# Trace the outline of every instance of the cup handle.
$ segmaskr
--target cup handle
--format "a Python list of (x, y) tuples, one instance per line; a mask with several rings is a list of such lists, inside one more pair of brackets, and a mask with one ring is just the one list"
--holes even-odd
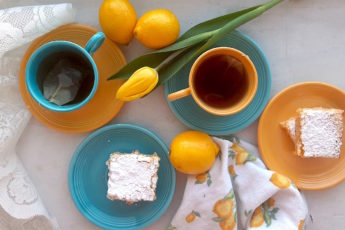
[(87, 43), (85, 47), (85, 50), (91, 55), (93, 55), (97, 50), (103, 43), (105, 39), (105, 36), (103, 32), (98, 32), (92, 36)]
[(191, 93), (191, 88), (189, 87), (190, 88), (183, 89), (179, 91), (172, 93), (168, 95), (168, 100), (170, 101), (174, 101), (190, 95)]

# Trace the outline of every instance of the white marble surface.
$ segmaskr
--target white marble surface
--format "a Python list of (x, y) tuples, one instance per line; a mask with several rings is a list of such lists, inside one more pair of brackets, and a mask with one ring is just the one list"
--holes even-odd
[[(345, 56), (345, 2), (341, 0), (292, 0), (284, 2), (262, 16), (240, 28), (256, 40), (265, 52), (270, 62), (273, 80), (271, 96), (293, 83), (305, 81), (324, 81), (335, 85), (345, 90), (345, 67), (343, 63)], [(68, 135), (56, 132), (47, 128), (32, 118), (17, 146), (17, 150), (48, 209), (57, 219), (62, 229), (97, 229), (79, 213), (72, 202), (68, 190), (67, 179), (68, 165), (74, 150), (86, 135)], [(141, 100), (126, 104), (123, 109), (113, 123), (124, 122), (133, 122), (153, 130), (169, 144), (175, 135), (186, 129), (174, 116), (165, 101), (163, 89), (159, 88), (149, 96)], [(156, 8), (168, 8), (175, 12), (181, 23), (182, 31), (201, 21), (262, 2), (245, 0), (232, 1), (210, 0), (144, 0), (131, 0), (139, 15), (148, 10)], [(335, 229), (345, 229), (345, 183), (334, 188), (322, 191), (310, 192), (305, 193), (314, 222), (307, 227), (314, 230)], [(77, 10), (77, 21), (86, 24), (99, 28), (97, 11), (102, 0), (75, 0), (71, 1)], [(184, 187), (185, 177), (178, 173), (177, 178), (177, 189), (171, 205), (163, 217), (147, 229), (165, 229), (180, 203)], [(0, 0), (0, 8), (22, 5), (41, 4), (65, 2), (61, 0)], [(146, 50), (134, 41), (127, 47), (121, 47), (129, 61)], [(238, 134), (243, 138), (255, 144), (256, 138), (257, 122)]]

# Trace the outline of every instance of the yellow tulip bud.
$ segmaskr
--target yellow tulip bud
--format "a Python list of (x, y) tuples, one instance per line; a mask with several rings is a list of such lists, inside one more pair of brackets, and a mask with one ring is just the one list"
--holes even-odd
[(129, 101), (134, 100), (140, 98), (149, 93), (154, 89), (158, 82), (158, 74), (156, 70), (152, 68), (148, 67), (142, 67), (133, 73), (131, 77), (118, 89), (116, 96), (116, 98), (125, 101)]

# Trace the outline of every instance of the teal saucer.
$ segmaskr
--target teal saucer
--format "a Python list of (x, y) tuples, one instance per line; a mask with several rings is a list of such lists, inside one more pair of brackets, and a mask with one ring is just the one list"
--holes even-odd
[[(192, 129), (203, 131), (212, 135), (224, 135), (236, 133), (247, 127), (255, 121), (259, 117), (269, 100), (271, 87), (271, 72), (266, 58), (260, 47), (248, 36), (238, 31), (234, 31), (218, 42), (211, 48), (223, 46), (235, 48), (248, 55), (254, 64), (258, 74), (258, 88), (255, 96), (251, 103), (243, 110), (235, 115), (225, 116), (218, 116), (210, 114), (200, 108), (191, 96), (172, 102), (168, 101), (169, 106), (179, 120)], [(189, 72), (194, 61), (194, 60), (182, 69), (165, 84), (165, 97), (169, 94), (188, 87), (188, 82)]]
[[(75, 152), (70, 163), (68, 179), (69, 187), (71, 196), (76, 206), (83, 216), (96, 225), (104, 229), (141, 229), (157, 220), (167, 209), (172, 199), (175, 189), (175, 171), (169, 160), (168, 149), (164, 143), (152, 132), (144, 128), (135, 125), (127, 124), (116, 124), (107, 126), (96, 131), (86, 138), (79, 146)], [(158, 173), (158, 180), (156, 192), (156, 200), (152, 202), (140, 202), (129, 205), (121, 201), (111, 201), (106, 198), (108, 171), (106, 162), (109, 158), (110, 153), (118, 151), (128, 153), (134, 150), (138, 150), (143, 153), (148, 154), (157, 153), (160, 158), (160, 165)]]

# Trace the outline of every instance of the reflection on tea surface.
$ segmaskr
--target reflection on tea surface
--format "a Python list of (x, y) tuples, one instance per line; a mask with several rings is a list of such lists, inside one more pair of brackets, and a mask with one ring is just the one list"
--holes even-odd
[(202, 101), (210, 106), (217, 108), (225, 108), (234, 105), (240, 101), (246, 93), (248, 86), (247, 73), (242, 63), (235, 58), (223, 55), (216, 55), (205, 60), (198, 68), (195, 74), (194, 80), (195, 90), (198, 96)]

